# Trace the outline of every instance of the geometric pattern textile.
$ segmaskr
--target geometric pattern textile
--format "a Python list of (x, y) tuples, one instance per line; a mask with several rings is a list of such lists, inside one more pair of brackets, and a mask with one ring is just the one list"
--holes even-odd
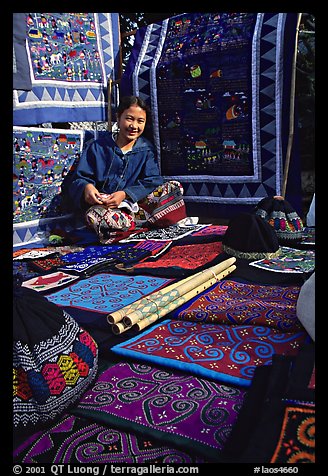
[(24, 15), (27, 28), (26, 39), (26, 48), (29, 64), (32, 87), (30, 91), (14, 90), (14, 125), (32, 125), (50, 122), (87, 121), (104, 121), (107, 117), (107, 86), (108, 78), (116, 79), (120, 41), (119, 28), (119, 13), (32, 13)]
[(61, 420), (46, 430), (33, 435), (28, 445), (21, 446), (14, 451), (14, 461), (28, 464), (59, 463), (101, 464), (106, 463), (140, 463), (173, 463), (177, 464), (190, 463), (204, 463), (203, 458), (193, 456), (172, 447), (164, 446), (159, 442), (146, 436), (138, 435), (121, 431), (116, 428), (103, 425), (74, 416), (66, 414)]
[(176, 372), (172, 372), (159, 368), (143, 364), (122, 362), (114, 365), (100, 374), (96, 382), (89, 388), (71, 413), (111, 427), (114, 423), (116, 428), (155, 438), (168, 445), (172, 445), (191, 454), (202, 456), (211, 461), (217, 461), (220, 457), (220, 451), (223, 447), (234, 424), (244, 400), (245, 392), (236, 388), (205, 380), (192, 375)]
[(262, 325), (278, 329), (284, 332), (289, 332), (303, 329), (301, 324), (296, 315), (296, 304), (300, 290), (300, 286), (293, 286), (285, 287), (269, 285), (264, 286), (251, 284), (247, 284), (229, 280), (223, 280), (216, 284), (205, 292), (190, 300), (179, 308), (172, 312), (171, 318), (191, 321), (224, 324)]
[(258, 366), (271, 365), (273, 354), (290, 355), (296, 355), (306, 338), (306, 332), (302, 331), (292, 332), (282, 332), (276, 329), (265, 326), (247, 325), (222, 325), (179, 321), (167, 319), (142, 333), (110, 348), (114, 353), (148, 363), (165, 366), (217, 381), (226, 382), (233, 385), (250, 386), (255, 370)]
[(51, 337), (45, 339), (34, 345), (30, 345), (20, 340), (14, 341), (13, 348), (14, 353), (13, 366), (13, 409), (14, 427), (19, 430), (31, 425), (35, 429), (40, 425), (55, 419), (66, 409), (80, 397), (96, 375), (98, 367), (98, 350), (97, 345), (89, 333), (79, 327), (73, 318), (63, 311), (63, 324), (58, 332)]
[(283, 171), (289, 133), (291, 86), (291, 78), (297, 30), (298, 13), (232, 13), (226, 12), (194, 13), (181, 14), (139, 29), (136, 34), (131, 56), (121, 81), (121, 94), (137, 94), (148, 102), (153, 112), (153, 136), (159, 157), (162, 174), (166, 181), (173, 178), (180, 182), (184, 190), (184, 202), (238, 205), (253, 205), (266, 196), (281, 195)]

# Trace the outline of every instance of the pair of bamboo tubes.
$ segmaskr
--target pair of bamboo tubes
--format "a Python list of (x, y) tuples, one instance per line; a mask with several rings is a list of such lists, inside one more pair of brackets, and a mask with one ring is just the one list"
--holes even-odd
[(235, 263), (236, 259), (234, 256), (216, 265), (197, 273), (138, 300), (133, 303), (113, 312), (107, 316), (108, 323), (112, 325), (112, 330), (114, 334), (120, 334), (135, 326), (135, 329), (139, 331), (151, 324), (191, 299), (228, 275), (236, 269)]

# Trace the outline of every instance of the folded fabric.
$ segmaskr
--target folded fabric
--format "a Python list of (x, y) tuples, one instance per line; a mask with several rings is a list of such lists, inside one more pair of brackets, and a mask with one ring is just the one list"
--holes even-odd
[(91, 258), (97, 258), (109, 255), (113, 252), (119, 251), (128, 247), (128, 245), (123, 245), (118, 244), (114, 245), (110, 245), (88, 246), (84, 250), (66, 254), (62, 258), (63, 262), (68, 263), (74, 263), (84, 261)]
[(100, 272), (113, 266), (116, 261), (114, 258), (108, 257), (96, 257), (94, 258), (88, 258), (80, 263), (76, 263), (68, 264), (65, 266), (61, 266), (59, 269), (66, 272), (75, 273), (80, 276), (87, 277)]
[(112, 352), (116, 353), (122, 356), (157, 365), (161, 365), (197, 375), (202, 377), (235, 385), (250, 386), (256, 367), (271, 364), (273, 354), (292, 355), (297, 354), (307, 335), (303, 329), (296, 332), (283, 332), (269, 327), (252, 325), (229, 325), (209, 324), (179, 321), (167, 319), (136, 336), (111, 348)]
[(16, 260), (32, 260), (51, 256), (52, 255), (57, 254), (55, 253), (57, 252), (52, 249), (42, 248), (38, 249), (32, 250), (24, 250), (24, 252), (20, 253), (15, 253), (13, 259)]
[(185, 204), (183, 198), (183, 188), (179, 181), (171, 180), (158, 187), (143, 200), (139, 203), (141, 208), (144, 212), (147, 222), (147, 226), (158, 228), (167, 227), (187, 217)]
[(296, 315), (296, 305), (300, 290), (300, 286), (288, 286), (284, 287), (275, 285), (262, 285), (248, 284), (226, 279), (219, 282), (172, 312), (169, 317), (182, 320), (209, 323), (228, 324), (263, 325), (289, 332), (303, 330), (303, 327)]
[(191, 454), (203, 457), (210, 461), (220, 461), (220, 453), (236, 420), (245, 395), (245, 391), (179, 372), (172, 372), (145, 364), (123, 362), (114, 365), (100, 374), (96, 382), (85, 394), (70, 413), (109, 426), (113, 425), (122, 431), (132, 431), (137, 434), (156, 439), (167, 445), (176, 447)]
[(136, 463), (154, 463), (158, 464), (171, 463), (179, 464), (190, 463), (201, 463), (206, 462), (203, 458), (192, 455), (143, 435), (124, 432), (114, 427), (108, 426), (69, 414), (65, 414), (58, 422), (47, 429), (31, 436), (26, 443), (16, 448), (13, 455), (15, 463), (36, 464), (52, 463), (57, 464), (77, 463), (84, 464), (127, 463), (131, 464)]
[(78, 276), (74, 275), (61, 271), (57, 271), (55, 272), (33, 278), (22, 282), (22, 286), (41, 292), (46, 292), (59, 287), (63, 287), (74, 281), (78, 280)]
[(223, 237), (224, 237), (228, 227), (227, 225), (220, 225), (204, 224), (200, 229), (195, 231), (179, 240), (179, 244), (188, 244), (205, 243), (215, 241), (222, 241)]
[(138, 242), (133, 245), (135, 249), (145, 249), (149, 251), (150, 252), (150, 256), (154, 259), (158, 256), (164, 252), (168, 250), (168, 249), (172, 244), (172, 240), (160, 241), (150, 240), (144, 239), (146, 240), (140, 241)]
[(29, 266), (33, 269), (37, 270), (38, 272), (42, 274), (43, 273), (50, 272), (55, 270), (64, 264), (60, 256), (56, 256), (48, 258), (47, 257), (39, 259), (33, 260), (29, 262)]
[(206, 225), (190, 225), (182, 226), (178, 224), (173, 224), (165, 228), (162, 228), (140, 231), (133, 233), (127, 238), (123, 239), (122, 242), (141, 241), (146, 239), (149, 240), (158, 240), (162, 241), (173, 240), (178, 240), (186, 236), (190, 235), (194, 231), (202, 229)]

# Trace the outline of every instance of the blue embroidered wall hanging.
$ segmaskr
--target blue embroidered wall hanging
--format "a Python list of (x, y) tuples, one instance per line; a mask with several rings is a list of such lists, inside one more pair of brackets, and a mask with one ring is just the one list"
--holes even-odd
[(74, 227), (76, 221), (70, 218), (70, 224), (66, 223), (70, 214), (65, 213), (60, 195), (63, 182), (79, 159), (84, 144), (84, 131), (62, 129), (40, 128), (13, 126), (13, 241), (14, 245), (26, 243), (43, 239), (55, 222), (58, 229), (66, 226)]
[(209, 204), (253, 206), (263, 197), (281, 194), (284, 164), (289, 133), (292, 59), (295, 48), (297, 13), (248, 13), (185, 13), (138, 30), (130, 59), (121, 82), (121, 94), (138, 94), (150, 104), (153, 115), (153, 135), (160, 161), (162, 175), (168, 180), (173, 178), (180, 181), (184, 188), (184, 199), (186, 203), (205, 203)]
[(30, 13), (25, 15), (27, 31), (26, 46), (32, 83), (32, 91), (14, 90), (14, 125), (30, 125), (48, 122), (88, 121), (105, 121), (107, 116), (107, 81), (110, 76), (115, 79), (118, 63), (120, 38), (119, 31), (119, 13)]

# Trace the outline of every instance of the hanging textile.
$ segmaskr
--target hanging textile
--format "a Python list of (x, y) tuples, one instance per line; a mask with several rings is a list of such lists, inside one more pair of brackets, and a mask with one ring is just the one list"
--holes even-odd
[(295, 48), (297, 13), (184, 13), (138, 30), (130, 59), (121, 82), (121, 94), (138, 94), (150, 104), (153, 115), (153, 135), (159, 156), (162, 174), (166, 180), (174, 178), (183, 185), (185, 203), (200, 204), (254, 205), (263, 197), (281, 194), (283, 170), (289, 132), (292, 59)]
[(72, 215), (66, 214), (61, 195), (62, 185), (65, 179), (79, 160), (84, 141), (84, 131), (75, 130), (13, 126), (13, 239), (14, 245), (40, 240), (46, 236), (46, 231), (53, 227), (59, 229), (67, 226), (74, 227), (74, 219), (67, 225), (67, 217)]
[(14, 125), (32, 125), (46, 122), (91, 121), (104, 121), (107, 117), (107, 82), (110, 75), (114, 80), (117, 67), (120, 40), (119, 31), (119, 13), (30, 13), (25, 15), (25, 21), (27, 29), (26, 47), (33, 89), (29, 91), (14, 89)]

